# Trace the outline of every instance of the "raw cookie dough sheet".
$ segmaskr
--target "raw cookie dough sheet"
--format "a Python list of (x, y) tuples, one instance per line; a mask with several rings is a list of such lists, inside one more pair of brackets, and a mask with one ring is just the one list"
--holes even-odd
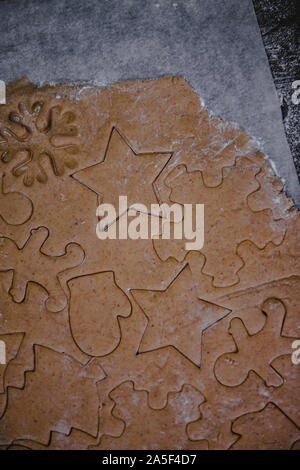
[[(0, 107), (0, 161), (1, 181), (0, 204), (0, 340), (6, 347), (6, 364), (0, 364), (0, 444), (2, 449), (280, 449), (299, 448), (300, 438), (299, 366), (292, 346), (299, 337), (299, 234), (300, 222), (299, 213), (287, 196), (269, 161), (244, 130), (220, 118), (214, 118), (184, 78), (170, 77), (155, 80), (118, 83), (108, 89), (90, 85), (55, 85), (38, 88), (24, 78), (7, 88), (7, 105)], [(97, 208), (100, 203), (116, 204), (121, 195), (128, 195), (129, 203), (205, 204), (205, 239), (201, 250), (185, 251), (185, 239), (100, 239), (96, 236)]]

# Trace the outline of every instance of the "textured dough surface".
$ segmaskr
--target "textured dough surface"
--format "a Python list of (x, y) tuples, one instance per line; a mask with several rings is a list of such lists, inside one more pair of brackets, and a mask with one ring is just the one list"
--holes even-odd
[[(119, 83), (108, 89), (90, 85), (65, 84), (38, 88), (24, 79), (7, 86), (7, 104), (0, 107), (0, 339), (6, 345), (6, 364), (0, 364), (0, 449), (297, 449), (300, 441), (300, 366), (291, 362), (293, 341), (300, 339), (300, 215), (284, 192), (282, 183), (253, 139), (237, 126), (212, 116), (186, 81), (175, 76), (156, 80)], [(116, 204), (120, 195), (128, 195), (128, 203), (205, 204), (205, 241), (201, 251), (185, 251), (184, 240), (149, 239), (99, 240), (96, 235), (97, 207), (101, 202)]]

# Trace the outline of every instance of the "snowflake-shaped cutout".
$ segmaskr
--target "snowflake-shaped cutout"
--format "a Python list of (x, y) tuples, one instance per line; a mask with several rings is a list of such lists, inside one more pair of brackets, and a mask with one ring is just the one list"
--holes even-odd
[(32, 186), (35, 180), (41, 183), (46, 182), (48, 178), (42, 164), (43, 158), (49, 158), (54, 174), (58, 176), (62, 174), (65, 166), (72, 169), (77, 166), (75, 155), (78, 151), (78, 128), (74, 125), (75, 115), (72, 111), (63, 111), (62, 106), (56, 106), (48, 107), (44, 101), (35, 101), (32, 105), (27, 102), (20, 102), (18, 106), (18, 112), (11, 112), (8, 117), (9, 126), (0, 129), (0, 154), (1, 162), (5, 164), (9, 164), (9, 169), (13, 176), (23, 177), (23, 182), (25, 186)]

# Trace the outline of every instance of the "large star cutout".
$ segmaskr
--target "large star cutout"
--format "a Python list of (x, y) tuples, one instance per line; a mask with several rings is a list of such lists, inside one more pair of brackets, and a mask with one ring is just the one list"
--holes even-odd
[(202, 335), (205, 330), (213, 325), (232, 311), (223, 307), (198, 298), (196, 288), (193, 282), (192, 274), (188, 263), (165, 291), (131, 290), (134, 298), (148, 318), (148, 324), (141, 341), (139, 352), (144, 352), (151, 351), (168, 346), (173, 346), (194, 363), (200, 367), (201, 363), (201, 353)]
[(127, 196), (128, 207), (137, 203), (146, 205), (149, 213), (151, 204), (161, 203), (155, 191), (155, 181), (171, 157), (172, 153), (135, 153), (117, 129), (113, 127), (109, 140), (103, 161), (78, 171), (71, 176), (96, 193), (101, 196), (101, 203), (109, 203), (113, 205), (117, 212), (118, 218), (119, 196)]

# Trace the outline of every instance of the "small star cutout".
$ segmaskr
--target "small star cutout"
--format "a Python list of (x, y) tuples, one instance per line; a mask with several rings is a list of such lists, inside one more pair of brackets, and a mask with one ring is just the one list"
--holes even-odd
[(171, 157), (172, 153), (135, 153), (117, 129), (113, 127), (103, 161), (74, 173), (72, 176), (79, 182), (101, 196), (101, 203), (111, 203), (118, 212), (119, 204), (119, 196), (127, 196), (127, 201), (128, 207), (137, 203), (145, 205), (150, 213), (150, 205), (160, 203), (157, 193), (155, 192), (154, 183), (157, 178)]
[(223, 307), (198, 298), (196, 288), (193, 282), (192, 274), (188, 263), (179, 274), (164, 291), (133, 290), (132, 293), (134, 298), (141, 308), (149, 320), (148, 324), (141, 341), (139, 352), (145, 352), (168, 346), (173, 346), (194, 363), (200, 367), (201, 363), (201, 355), (202, 333), (217, 322), (230, 313), (230, 310)]

